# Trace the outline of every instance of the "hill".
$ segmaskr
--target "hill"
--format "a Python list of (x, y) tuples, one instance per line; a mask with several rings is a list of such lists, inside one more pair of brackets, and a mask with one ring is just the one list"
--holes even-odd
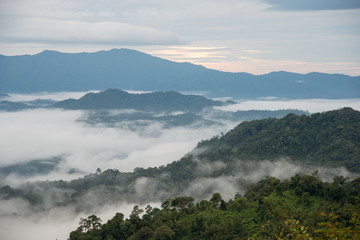
[(6, 93), (16, 92), (25, 93), (48, 91), (52, 92), (65, 91), (76, 91), (103, 90), (111, 88), (117, 88), (130, 90), (167, 91), (171, 90), (178, 91), (200, 91), (205, 92), (212, 97), (220, 97), (229, 96), (237, 98), (253, 98), (271, 96), (290, 98), (351, 98), (360, 97), (360, 77), (351, 77), (346, 75), (317, 73), (300, 74), (285, 72), (275, 72), (263, 75), (254, 75), (246, 73), (232, 73), (213, 70), (189, 63), (179, 63), (166, 60), (133, 50), (125, 49), (114, 49), (109, 51), (103, 51), (92, 53), (81, 53), (71, 54), (52, 51), (44, 51), (36, 55), (8, 56), (0, 55), (0, 90)]
[(131, 109), (143, 111), (190, 111), (194, 112), (199, 111), (206, 107), (221, 106), (226, 103), (219, 101), (214, 101), (201, 96), (191, 95), (184, 95), (173, 91), (167, 92), (157, 92), (138, 94), (133, 94), (117, 89), (111, 89), (98, 93), (89, 93), (77, 100), (73, 99), (64, 100), (54, 104), (53, 107), (68, 109), (92, 109), (96, 110), (103, 109)]
[(19, 102), (14, 102), (3, 100), (5, 101), (0, 101), (0, 111), (16, 111), (28, 109), (32, 109), (33, 107), (25, 103)]
[[(290, 114), (280, 119), (272, 119), (258, 120), (242, 123), (225, 135), (201, 142), (196, 149), (179, 160), (165, 166), (156, 167), (147, 169), (137, 168), (132, 172), (121, 172), (115, 169), (110, 169), (103, 172), (99, 169), (96, 173), (68, 182), (62, 181), (25, 183), (14, 189), (9, 186), (5, 186), (0, 189), (0, 199), (9, 199), (22, 198), (29, 202), (35, 209), (42, 210), (71, 205), (78, 211), (88, 211), (94, 208), (123, 201), (129, 202), (146, 203), (188, 194), (198, 199), (204, 198), (216, 191), (226, 194), (236, 191), (243, 191), (250, 184), (259, 178), (276, 173), (283, 178), (289, 177), (293, 174), (311, 172), (318, 169), (325, 171), (323, 167), (346, 167), (354, 173), (360, 173), (359, 159), (360, 133), (360, 112), (347, 108), (339, 110), (314, 114), (310, 116)], [(282, 160), (278, 161), (282, 157), (288, 157), (289, 161)], [(331, 175), (319, 172), (328, 179)], [(87, 201), (90, 195), (92, 201)], [(292, 159), (297, 165), (292, 164)], [(335, 174), (339, 174), (338, 168)]]
[(198, 148), (206, 149), (197, 157), (209, 160), (222, 158), (224, 160), (238, 159), (257, 160), (274, 159), (284, 157), (289, 157), (293, 160), (316, 165), (323, 165), (336, 167), (341, 166), (345, 166), (352, 171), (360, 172), (360, 112), (349, 108), (342, 108), (344, 109), (320, 113), (312, 114), (311, 116), (290, 114), (283, 118), (279, 119), (272, 118), (241, 123), (222, 137), (218, 137), (199, 143)]

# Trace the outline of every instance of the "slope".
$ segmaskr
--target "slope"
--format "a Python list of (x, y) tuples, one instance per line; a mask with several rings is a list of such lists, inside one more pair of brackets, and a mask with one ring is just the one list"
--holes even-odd
[(310, 164), (331, 166), (334, 167), (345, 166), (352, 171), (360, 172), (360, 112), (349, 108), (343, 108), (343, 109), (321, 113), (312, 114), (311, 116), (290, 114), (283, 118), (279, 119), (270, 118), (270, 119), (251, 121), (242, 123), (222, 137), (215, 137), (211, 140), (203, 141), (197, 147), (206, 149), (197, 157), (209, 160), (222, 158), (223, 160), (240, 159), (251, 159), (255, 160), (274, 159), (285, 157), (289, 157), (295, 161), (306, 162)]
[[(242, 123), (224, 136), (201, 142), (195, 150), (179, 160), (165, 166), (156, 167), (147, 169), (137, 168), (132, 172), (126, 173), (113, 169), (95, 173), (69, 182), (61, 181), (28, 183), (13, 189), (7, 185), (0, 189), (0, 198), (5, 199), (24, 198), (36, 209), (44, 210), (58, 206), (73, 206), (78, 211), (88, 211), (94, 208), (108, 204), (115, 204), (122, 201), (144, 203), (161, 200), (187, 194), (201, 199), (216, 191), (224, 192), (230, 189), (232, 193), (237, 190), (241, 191), (260, 176), (260, 168), (267, 169), (273, 166), (282, 178), (290, 177), (289, 174), (309, 172), (322, 167), (344, 166), (355, 172), (359, 173), (359, 148), (360, 112), (347, 108), (339, 110), (314, 114), (308, 117), (304, 115), (298, 116), (290, 114), (281, 119), (272, 119), (258, 120)], [(285, 156), (291, 157), (298, 165), (292, 165), (284, 161), (275, 162), (278, 158)], [(261, 171), (264, 177), (272, 173), (272, 171)], [(273, 165), (269, 162), (259, 161), (263, 159), (269, 159), (274, 161)], [(308, 166), (303, 170), (299, 169), (299, 164)]]

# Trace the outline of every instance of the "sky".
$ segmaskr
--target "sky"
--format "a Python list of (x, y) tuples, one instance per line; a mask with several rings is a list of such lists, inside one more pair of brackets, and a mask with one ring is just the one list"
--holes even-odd
[(10, 55), (36, 54), (46, 49), (64, 52), (92, 52), (117, 48), (131, 48), (174, 61), (189, 62), (224, 71), (260, 74), (282, 70), (303, 73), (313, 72), (340, 73), (356, 76), (360, 76), (360, 1), (356, 0), (234, 0), (176, 0), (47, 0), (0, 0), (0, 54)]

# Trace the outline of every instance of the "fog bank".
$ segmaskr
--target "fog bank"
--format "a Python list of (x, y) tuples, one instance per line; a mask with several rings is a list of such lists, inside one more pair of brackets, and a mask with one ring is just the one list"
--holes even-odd
[(279, 99), (274, 97), (272, 98), (266, 98), (255, 100), (248, 100), (246, 99), (237, 101), (237, 104), (230, 105), (222, 107), (214, 107), (218, 109), (225, 111), (250, 110), (268, 110), (291, 109), (296, 109), (305, 111), (309, 111), (311, 113), (335, 110), (346, 107), (350, 107), (356, 110), (360, 110), (360, 98), (352, 99), (296, 99), (292, 100), (286, 99)]

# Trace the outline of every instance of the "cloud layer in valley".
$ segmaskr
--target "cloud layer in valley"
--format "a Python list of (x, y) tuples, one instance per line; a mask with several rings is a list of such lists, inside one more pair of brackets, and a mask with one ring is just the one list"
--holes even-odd
[(254, 100), (248, 100), (246, 99), (237, 101), (237, 104), (230, 105), (222, 107), (214, 107), (218, 109), (225, 111), (250, 110), (267, 110), (290, 109), (297, 109), (305, 111), (309, 111), (310, 113), (321, 112), (340, 109), (346, 107), (350, 107), (356, 110), (360, 110), (360, 99), (303, 99), (293, 100), (279, 99), (275, 97), (274, 98), (270, 98)]
[[(78, 169), (83, 172), (95, 172), (96, 168), (107, 169), (117, 168), (121, 171), (131, 171), (136, 167), (151, 167), (163, 165), (179, 159), (186, 153), (192, 150), (201, 139), (209, 138), (224, 130), (223, 128), (196, 128), (198, 129), (180, 127), (176, 128), (163, 129), (160, 124), (155, 122), (149, 125), (138, 127), (135, 132), (126, 128), (113, 128), (100, 125), (95, 127), (78, 121), (83, 115), (82, 111), (42, 110), (41, 109), (17, 112), (0, 112), (0, 152), (0, 166), (5, 166), (17, 163), (22, 163), (32, 160), (47, 159), (60, 156), (64, 159), (59, 166), (59, 172), (63, 173), (73, 168)], [(45, 176), (51, 178), (57, 176)]]
[[(103, 170), (116, 168), (122, 171), (131, 171), (137, 167), (151, 167), (163, 165), (179, 159), (194, 148), (199, 140), (210, 138), (220, 133), (225, 132), (238, 123), (232, 122), (225, 126), (213, 127), (181, 127), (163, 128), (161, 124), (155, 122), (129, 129), (127, 125), (116, 127), (109, 127), (103, 124), (91, 125), (79, 120), (84, 118), (84, 111), (67, 111), (52, 109), (36, 109), (16, 112), (0, 112), (0, 167), (27, 162), (32, 160), (53, 158), (58, 156), (62, 159), (54, 172), (46, 175), (27, 178), (16, 176), (11, 176), (7, 179), (1, 179), (0, 183), (14, 183), (13, 188), (27, 180), (46, 180), (61, 179), (65, 180), (79, 177), (87, 173), (94, 173), (98, 167)], [(34, 212), (27, 202), (20, 200), (0, 200), (0, 224), (1, 228), (0, 235), (1, 239), (15, 240), (30, 236), (40, 240), (51, 239), (66, 239), (70, 231), (76, 229), (79, 219), (94, 213), (101, 217), (104, 222), (118, 212), (128, 215), (134, 204), (142, 203), (149, 198), (152, 206), (158, 206), (164, 196), (168, 196), (168, 192), (160, 191), (170, 176), (165, 174), (157, 179), (142, 177), (135, 180), (132, 184), (134, 198), (133, 202), (120, 201), (116, 204), (100, 204), (105, 202), (104, 197), (112, 196), (105, 187), (90, 191), (84, 196), (80, 204), (92, 208), (91, 212), (76, 212), (74, 204), (66, 207), (55, 207), (52, 198), (61, 199), (64, 195), (64, 190), (52, 188), (37, 189), (45, 195), (45, 204), (49, 211), (43, 212)], [(244, 183), (254, 183), (267, 176), (273, 176), (283, 179), (288, 178), (297, 173), (311, 174), (313, 169), (299, 165), (283, 159), (277, 161), (268, 161), (253, 163), (239, 163), (234, 174), (227, 176), (210, 177), (212, 173), (223, 168), (224, 162), (215, 162), (211, 164), (204, 162), (199, 162), (196, 170), (198, 177), (180, 193), (184, 195), (192, 195), (198, 199), (208, 198), (215, 192), (220, 192), (224, 199), (234, 198), (235, 191), (243, 194), (246, 190)], [(264, 99), (256, 101), (240, 101), (236, 109), (269, 109), (296, 108), (313, 112), (329, 110), (352, 105), (356, 110), (360, 108), (358, 99), (342, 100), (305, 100), (283, 101), (272, 99)], [(340, 175), (356, 177), (343, 168), (318, 168), (320, 177), (331, 182), (333, 176)], [(47, 99), (51, 98), (59, 100), (69, 97), (79, 97), (83, 93), (62, 93), (60, 94), (41, 94), (41, 98)], [(12, 95), (12, 99), (26, 101), (34, 100), (40, 96)], [(68, 170), (74, 168), (80, 170), (75, 174), (69, 174)], [(233, 110), (230, 106), (224, 110)], [(21, 225), (22, 231), (17, 231)]]
[[(104, 189), (99, 188), (89, 192), (79, 200), (79, 204), (83, 206), (90, 206), (90, 211), (75, 212), (75, 206), (59, 207), (52, 206), (50, 211), (42, 212), (34, 212), (25, 201), (17, 200), (4, 200), (0, 201), (0, 225), (7, 231), (0, 231), (0, 238), (12, 240), (22, 239), (27, 236), (32, 236), (40, 240), (55, 238), (61, 240), (65, 240), (69, 235), (70, 231), (75, 230), (78, 225), (79, 217), (85, 217), (94, 213), (101, 218), (104, 223), (118, 212), (122, 213), (127, 217), (135, 204), (144, 209), (149, 204), (154, 207), (160, 207), (160, 203), (166, 194), (161, 190), (161, 186), (166, 183), (166, 175), (163, 180), (144, 177), (138, 178), (132, 185), (134, 191), (132, 196), (135, 202), (131, 203), (118, 200), (117, 204), (107, 204), (110, 193)], [(220, 193), (224, 200), (228, 200), (234, 197), (235, 193), (244, 194), (248, 185), (254, 183), (268, 176), (274, 176), (281, 179), (287, 179), (296, 174), (311, 174), (314, 169), (301, 166), (290, 162), (284, 159), (276, 161), (250, 162), (239, 162), (239, 166), (236, 167), (236, 174), (226, 176), (212, 177), (201, 176), (200, 173), (207, 174), (217, 170), (222, 164), (210, 165), (206, 163), (200, 163), (196, 169), (199, 173), (199, 177), (194, 180), (183, 192), (179, 192), (178, 195), (191, 195), (197, 199), (195, 200), (210, 199), (212, 194), (216, 192)], [(345, 168), (318, 168), (319, 172), (319, 176), (323, 178), (327, 181), (331, 181), (334, 176), (342, 175), (346, 177), (354, 178), (356, 175), (349, 173)], [(53, 189), (49, 189), (43, 193), (51, 196), (59, 190)], [(19, 226), (21, 226), (22, 231), (18, 231)], [(139, 201), (146, 202), (139, 205)], [(47, 204), (55, 204), (50, 202)]]

